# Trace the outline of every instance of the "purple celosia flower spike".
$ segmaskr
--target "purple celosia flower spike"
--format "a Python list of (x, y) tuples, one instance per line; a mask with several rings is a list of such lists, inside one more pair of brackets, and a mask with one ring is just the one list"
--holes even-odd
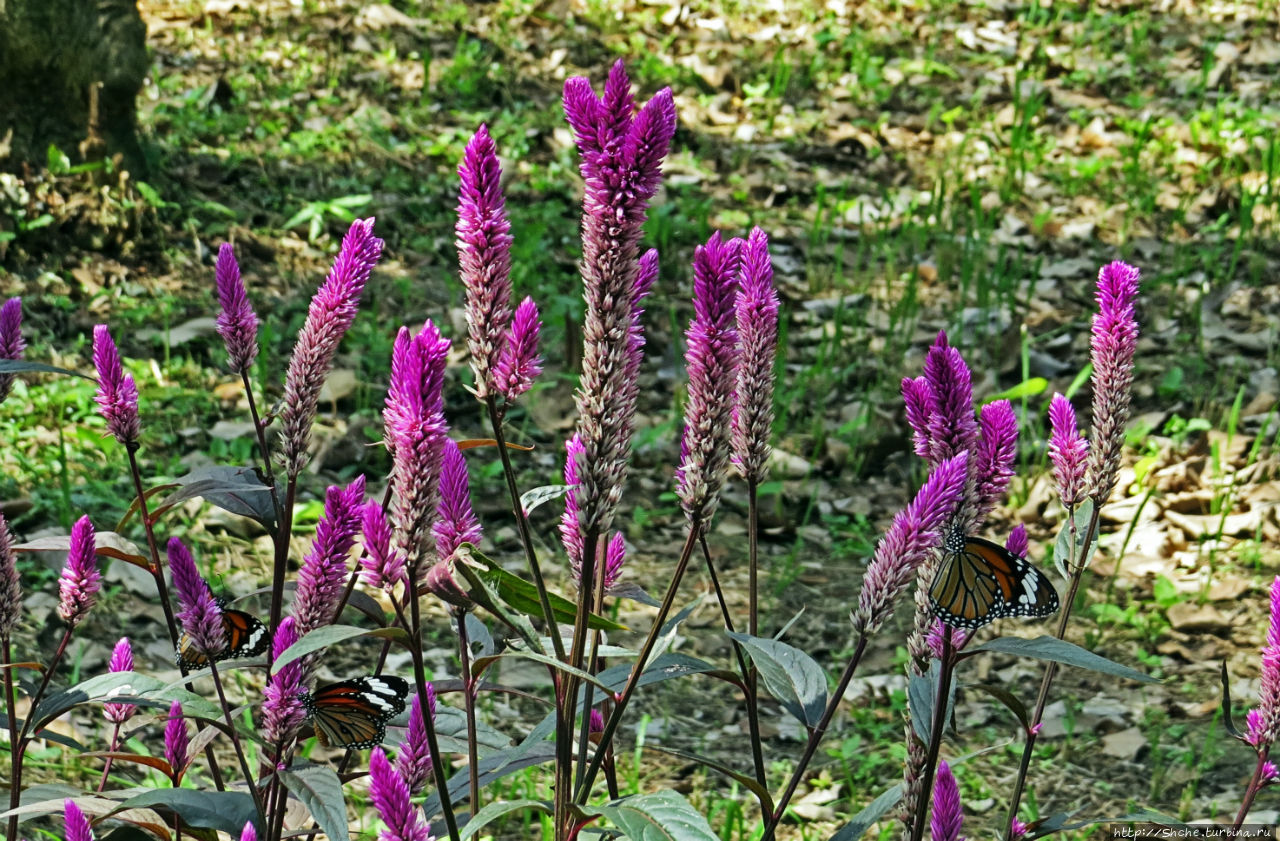
[(465, 543), (478, 544), (482, 535), (481, 526), (472, 509), (466, 461), (461, 449), (451, 440), (446, 440), (443, 445), (443, 457), (440, 476), (440, 499), (438, 505), (438, 516), (433, 526), (437, 552), (441, 559), (450, 557), (458, 547)]
[(1050, 404), (1049, 413), (1051, 432), (1048, 451), (1061, 501), (1066, 508), (1073, 508), (1085, 499), (1086, 462), (1089, 448), (1088, 441), (1078, 432), (1076, 414), (1070, 400), (1056, 392)]
[[(134, 669), (134, 664), (130, 641), (127, 637), (121, 637), (115, 645), (109, 663), (109, 672), (113, 673), (130, 671)], [(136, 705), (131, 704), (105, 703), (104, 708), (104, 715), (107, 720), (117, 724), (121, 724), (129, 720), (136, 711)]]
[[(0, 308), (0, 360), (18, 360), (22, 358), (25, 344), (21, 331), (22, 310), (20, 298), (14, 297), (7, 300)], [(10, 391), (16, 375), (11, 373), (0, 373), (0, 402), (4, 401)]]
[(503, 392), (502, 384), (495, 377), (500, 355), (508, 340), (507, 330), (512, 321), (511, 303), (510, 254), (512, 239), (501, 186), (502, 173), (495, 145), (485, 125), (481, 125), (466, 147), (458, 172), (461, 185), (455, 232), (462, 280), (466, 294), (466, 315), (468, 326), (468, 345), (475, 377), (475, 390), (478, 398), (484, 400), (493, 392)]
[(189, 737), (181, 705), (177, 700), (171, 704), (168, 720), (164, 732), (164, 747), (165, 759), (169, 763), (175, 786), (180, 779), (189, 761)]
[(903, 381), (903, 394), (907, 409), (907, 418), (915, 433), (916, 450), (934, 466), (962, 451), (970, 451), (978, 440), (979, 428), (974, 416), (971, 374), (959, 352), (949, 345), (945, 332), (940, 332), (935, 343), (927, 352), (923, 377)]
[(380, 504), (372, 500), (363, 507), (361, 516), (365, 553), (361, 558), (361, 581), (369, 587), (390, 590), (405, 580), (405, 558), (392, 547), (392, 528)]
[(307, 463), (311, 429), (317, 410), (320, 391), (330, 370), (339, 342), (354, 321), (363, 289), (382, 252), (383, 241), (373, 235), (374, 219), (354, 221), (342, 243), (339, 253), (327, 278), (312, 298), (307, 317), (300, 332), (287, 370), (283, 410), (281, 416), (284, 467), (290, 479), (295, 479)]
[(605, 724), (603, 714), (598, 708), (592, 708), (590, 712), (589, 723), (589, 733), (593, 735), (603, 733)]
[(430, 320), (419, 333), (411, 337), (407, 329), (401, 328), (393, 348), (390, 386), (384, 411), (384, 434), (392, 454), (391, 482), (393, 487), (391, 513), (400, 551), (404, 554), (411, 581), (416, 579), (416, 573), (434, 543), (431, 527), (437, 513), (440, 474), (448, 428), (443, 413), (443, 378), (450, 344)]
[(135, 382), (131, 375), (124, 373), (120, 357), (106, 325), (95, 325), (93, 358), (98, 379), (98, 387), (95, 399), (107, 424), (108, 430), (118, 441), (127, 447), (136, 446), (140, 432), (138, 413), (138, 394)]
[(299, 635), (303, 635), (319, 627), (333, 623), (349, 572), (348, 555), (361, 528), (365, 486), (365, 480), (362, 474), (344, 488), (332, 486), (327, 490), (324, 512), (318, 524), (311, 549), (303, 560), (299, 572), (293, 614), (297, 618)]
[(626, 547), (625, 540), (621, 532), (615, 532), (607, 545), (605, 556), (604, 585), (606, 593), (612, 591), (620, 576), (626, 559)]
[(1089, 494), (1098, 506), (1105, 504), (1114, 488), (1119, 468), (1125, 428), (1129, 415), (1138, 329), (1134, 308), (1139, 286), (1139, 269), (1116, 260), (1099, 271), (1096, 299), (1100, 309), (1093, 321), (1091, 348), (1093, 368), (1093, 416), (1088, 471)]
[(1028, 824), (1015, 817), (1012, 822), (1011, 829), (1011, 841), (1017, 841), (1017, 839), (1025, 838), (1028, 831)]
[[(409, 722), (405, 738), (401, 743), (396, 756), (395, 769), (406, 786), (410, 796), (414, 796), (421, 792), (431, 776), (433, 765), (432, 757), (430, 752), (420, 695), (415, 694), (412, 700)], [(432, 683), (427, 683), (427, 712), (434, 722), (436, 714), (436, 696)]]
[(95, 532), (87, 514), (79, 519), (72, 527), (68, 557), (60, 578), (60, 601), (58, 607), (58, 615), (71, 626), (77, 625), (92, 607), (101, 584), (101, 576), (97, 567), (95, 548)]
[[(278, 669), (269, 679), (263, 691), (264, 699), (262, 705), (262, 734), (266, 742), (274, 749), (292, 740), (305, 720), (306, 712), (300, 696), (304, 689), (302, 682), (302, 663), (298, 660), (294, 660)], [(295, 617), (288, 616), (282, 620), (272, 639), (272, 663), (300, 638)]]
[(687, 342), (686, 361), (689, 377), (683, 442), (688, 452), (681, 464), (677, 492), (686, 515), (692, 522), (706, 521), (714, 513), (730, 455), (730, 438), (738, 361), (738, 337), (734, 317), (734, 302), (741, 259), (741, 240), (723, 242), (718, 232), (694, 252), (695, 314), (686, 333)]
[(513, 403), (532, 386), (534, 380), (542, 371), (541, 358), (538, 353), (540, 322), (538, 309), (532, 298), (526, 297), (518, 306), (506, 334), (503, 346), (494, 370), (494, 377), (497, 388), (507, 404)]
[(376, 746), (371, 753), (369, 765), (370, 779), (370, 797), (387, 828), (379, 833), (379, 841), (432, 841), (427, 825), (423, 821), (419, 811), (412, 806), (408, 787), (393, 768), (382, 748)]
[(898, 515), (878, 545), (865, 575), (859, 597), (859, 605), (852, 618), (855, 630), (860, 634), (872, 634), (891, 616), (898, 597), (915, 575), (920, 565), (939, 543), (941, 527), (952, 517), (963, 494), (967, 475), (968, 453), (962, 452), (935, 468), (912, 502)]
[(0, 640), (9, 640), (20, 616), (22, 603), (22, 596), (20, 578), (16, 568), (16, 558), (13, 548), (12, 536), (4, 517), (0, 514)]
[(1015, 555), (1022, 558), (1026, 558), (1029, 550), (1029, 542), (1025, 525), (1019, 523), (1012, 530), (1006, 541), (1005, 546), (1006, 550)]
[(618, 504), (626, 474), (634, 424), (638, 346), (635, 315), (637, 303), (638, 247), (649, 201), (660, 184), (662, 163), (675, 129), (675, 107), (670, 90), (662, 90), (636, 113), (628, 79), (621, 62), (611, 69), (603, 100), (595, 96), (587, 79), (575, 76), (564, 84), (564, 108), (581, 155), (580, 169), (585, 181), (582, 230), (583, 254), (581, 265), (585, 299), (583, 369), (577, 401), (582, 452), (578, 460), (579, 489), (576, 500), (580, 529), (598, 535), (606, 532)]
[(94, 837), (89, 820), (72, 799), (65, 799), (64, 804), (65, 834), (66, 841), (93, 841)]
[(575, 435), (565, 442), (566, 458), (563, 474), (565, 483), (570, 488), (565, 494), (565, 508), (559, 528), (562, 541), (569, 559), (574, 582), (580, 581), (583, 541), (580, 525), (580, 507), (578, 503), (578, 463), (585, 450), (579, 435)]
[(960, 841), (960, 831), (963, 819), (963, 815), (957, 782), (948, 764), (944, 761), (939, 764), (934, 784), (933, 803), (930, 827), (933, 841)]
[(1273, 579), (1270, 591), (1270, 620), (1267, 633), (1267, 645), (1262, 649), (1259, 705), (1247, 713), (1245, 741), (1261, 753), (1270, 749), (1280, 734), (1280, 575)]
[(741, 352), (737, 375), (737, 397), (733, 412), (733, 462), (743, 477), (755, 486), (765, 481), (773, 417), (774, 364), (777, 342), (779, 299), (772, 282), (773, 273), (766, 234), (758, 227), (751, 231), (743, 252), (741, 286), (736, 299), (736, 316)]
[(975, 485), (974, 501), (969, 514), (969, 524), (976, 525), (993, 509), (1005, 492), (1014, 474), (1014, 464), (1017, 454), (1018, 423), (1016, 414), (1008, 400), (997, 400), (982, 407), (979, 419), (979, 437), (973, 450), (973, 470)]
[(240, 841), (257, 841), (257, 834), (252, 821), (245, 823), (240, 837)]
[(224, 341), (229, 357), (232, 371), (239, 373), (247, 370), (258, 354), (257, 334), (259, 322), (255, 312), (249, 302), (232, 247), (228, 242), (220, 246), (215, 272), (215, 277), (221, 311), (217, 319), (217, 331)]
[(191, 553), (177, 537), (169, 539), (167, 546), (167, 558), (179, 604), (179, 608), (176, 617), (196, 649), (210, 658), (223, 652), (227, 646), (227, 638), (222, 616), (222, 610), (204, 579), (200, 576)]

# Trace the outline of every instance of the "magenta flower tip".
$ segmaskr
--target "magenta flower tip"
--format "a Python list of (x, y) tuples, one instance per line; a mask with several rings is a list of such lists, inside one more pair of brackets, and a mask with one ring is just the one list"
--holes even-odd
[(534, 380), (542, 371), (541, 358), (538, 352), (540, 324), (538, 307), (530, 297), (525, 297), (517, 308), (507, 332), (494, 372), (494, 378), (498, 389), (507, 403), (512, 403), (530, 388)]
[(1055, 393), (1049, 408), (1051, 432), (1048, 451), (1061, 501), (1064, 506), (1073, 508), (1086, 498), (1086, 474), (1089, 449), (1088, 441), (1078, 432), (1076, 414), (1070, 400), (1061, 394)]
[(1117, 260), (1100, 269), (1097, 284), (1097, 301), (1099, 309), (1093, 320), (1091, 347), (1093, 367), (1093, 415), (1088, 470), (1089, 494), (1099, 506), (1105, 503), (1114, 487), (1120, 463), (1125, 427), (1129, 417), (1138, 329), (1134, 307), (1138, 292), (1139, 270)]
[(257, 836), (256, 829), (251, 821), (245, 823), (240, 837), (240, 841), (257, 841)]
[(209, 587), (198, 571), (193, 557), (181, 540), (175, 537), (169, 540), (167, 546), (167, 558), (179, 604), (179, 610), (176, 617), (198, 651), (208, 656), (220, 654), (227, 648), (226, 630), (222, 618), (222, 608), (217, 602)]
[(740, 473), (751, 483), (758, 484), (765, 480), (773, 418), (774, 367), (777, 342), (779, 299), (772, 283), (773, 272), (768, 250), (768, 237), (757, 227), (751, 231), (743, 251), (739, 290), (736, 297), (736, 319), (741, 351), (737, 374), (737, 394), (732, 418), (734, 463)]
[[(433, 764), (426, 728), (421, 695), (415, 694), (412, 700), (408, 726), (405, 737), (398, 749), (395, 765), (396, 771), (404, 783), (411, 797), (422, 791), (431, 775)], [(436, 713), (436, 695), (432, 683), (426, 683), (427, 712), (434, 723)]]
[(1029, 546), (1029, 541), (1025, 524), (1019, 523), (1012, 530), (1006, 541), (1005, 546), (1006, 550), (1015, 555), (1023, 558), (1027, 557)]
[(958, 841), (963, 819), (963, 815), (957, 782), (948, 764), (943, 760), (938, 767), (934, 785), (933, 808), (930, 826), (933, 841)]
[[(295, 660), (282, 667), (270, 677), (263, 691), (262, 714), (262, 733), (268, 744), (284, 744), (295, 736), (307, 716), (302, 700), (304, 689), (302, 682), (302, 662)], [(288, 616), (283, 618), (272, 639), (272, 660), (278, 660), (283, 653), (300, 638), (296, 617)]]
[(189, 761), (189, 738), (181, 704), (175, 700), (171, 705), (167, 722), (164, 733), (164, 744), (165, 756), (175, 780), (181, 777)]
[(138, 415), (138, 393), (133, 376), (124, 373), (120, 357), (106, 325), (94, 326), (93, 357), (98, 379), (98, 387), (95, 397), (100, 412), (106, 421), (109, 432), (121, 443), (127, 446), (136, 444), (140, 433), (140, 425)]
[(257, 334), (259, 321), (248, 299), (232, 246), (224, 242), (220, 247), (215, 270), (215, 278), (221, 310), (217, 320), (217, 330), (227, 348), (232, 370), (236, 372), (246, 371), (258, 354)]
[(411, 805), (408, 787), (393, 768), (382, 748), (376, 746), (371, 753), (369, 765), (370, 779), (370, 797), (387, 828), (379, 834), (379, 841), (430, 841), (430, 835), (418, 811)]
[(365, 478), (361, 474), (346, 487), (330, 486), (326, 493), (324, 512), (319, 522), (311, 548), (300, 566), (293, 611), (302, 634), (334, 622), (348, 573), (348, 556), (362, 524), (364, 509)]
[(361, 557), (361, 582), (371, 587), (390, 590), (405, 580), (405, 557), (392, 547), (392, 528), (381, 505), (375, 501), (370, 501), (363, 506), (361, 518), (365, 552)]
[(64, 802), (65, 835), (66, 841), (93, 841), (93, 835), (90, 822), (73, 800), (68, 798)]
[(446, 440), (443, 445), (443, 457), (440, 476), (440, 500), (438, 504), (437, 519), (433, 526), (438, 556), (446, 560), (464, 543), (478, 544), (482, 536), (481, 526), (472, 509), (466, 461), (461, 449), (451, 440)]
[[(0, 359), (11, 360), (21, 359), (26, 346), (21, 331), (22, 311), (20, 297), (11, 297), (0, 308)], [(16, 376), (16, 374), (0, 374), (0, 402), (3, 402), (9, 393)]]
[[(129, 637), (121, 637), (115, 645), (109, 663), (109, 672), (115, 673), (120, 672), (133, 671), (134, 663)], [(131, 718), (136, 710), (136, 706), (131, 704), (105, 703), (104, 708), (104, 716), (110, 721), (118, 724), (123, 723)]]
[(1013, 820), (1011, 827), (1011, 833), (1012, 839), (1017, 839), (1025, 837), (1028, 831), (1028, 824), (1015, 817)]
[(60, 578), (58, 614), (69, 625), (74, 626), (80, 622), (91, 608), (101, 585), (101, 576), (97, 567), (95, 549), (95, 533), (88, 515), (79, 519), (72, 528), (68, 557)]

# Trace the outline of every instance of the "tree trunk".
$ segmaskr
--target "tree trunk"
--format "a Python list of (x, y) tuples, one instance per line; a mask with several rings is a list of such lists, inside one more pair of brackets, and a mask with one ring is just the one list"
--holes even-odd
[(143, 170), (144, 160), (136, 133), (135, 99), (149, 67), (145, 44), (146, 29), (134, 0), (0, 0), (0, 171), (20, 172), (26, 163), (37, 169), (46, 164), (49, 145), (55, 145), (73, 161), (95, 160), (119, 154), (124, 167), (135, 173)]

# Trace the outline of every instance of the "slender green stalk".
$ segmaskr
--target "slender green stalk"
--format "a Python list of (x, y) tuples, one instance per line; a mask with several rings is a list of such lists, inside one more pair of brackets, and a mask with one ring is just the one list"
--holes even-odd
[[(13, 702), (11, 669), (5, 669), (5, 676), (11, 737), (11, 763), (9, 808), (11, 812), (19, 807), (22, 788), (22, 775), (26, 748), (30, 742), (37, 708), (44, 695), (52, 676), (65, 652), (74, 630), (74, 626), (67, 626), (51, 661), (44, 670), (40, 684), (31, 698), (28, 715), (14, 737), (15, 713), (13, 707)], [(10, 814), (7, 838), (11, 841), (17, 840), (18, 814)], [(9, 644), (7, 639), (4, 646), (7, 662)]]
[[(432, 773), (439, 797), (440, 806), (451, 841), (460, 841), (459, 831), (448, 788), (448, 781), (445, 775), (445, 763), (439, 747), (434, 720), (428, 711), (424, 711), (423, 719), (429, 747), (432, 758)], [(414, 665), (414, 676), (416, 690), (425, 703), (427, 696), (425, 684), (425, 666), (422, 653), (419, 600), (416, 594), (411, 590), (405, 594), (409, 601), (410, 615), (410, 651)], [(416, 580), (416, 576), (410, 573), (408, 581)]]
[(1233, 825), (1234, 830), (1240, 829), (1252, 806), (1254, 800), (1263, 783), (1264, 767), (1268, 760), (1269, 750), (1260, 751), (1256, 766), (1245, 793)]
[[(478, 771), (478, 752), (474, 684), (472, 673), (470, 644), (466, 627), (467, 611), (459, 610), (456, 615), (458, 634), (460, 661), (460, 669), (464, 695), (464, 708), (467, 730), (470, 808), (472, 816), (480, 810), (480, 801)], [(424, 717), (431, 715), (429, 709), (424, 709), (423, 713)], [(421, 703), (426, 704), (426, 697), (422, 696)]]
[(940, 661), (940, 671), (925, 762), (923, 771), (924, 775), (918, 799), (915, 807), (910, 841), (921, 841), (927, 818), (928, 808), (931, 801), (933, 784), (943, 731), (946, 725), (946, 715), (955, 663), (955, 656), (950, 627), (944, 626), (942, 636), (943, 649)]
[(266, 438), (266, 428), (263, 424), (258, 412), (256, 403), (247, 370), (241, 370), (242, 381), (249, 405), (250, 414), (254, 427), (262, 464), (261, 469), (267, 480), (278, 527), (283, 518), (283, 507), (279, 498), (276, 478), (270, 457), (270, 450)]
[(760, 841), (773, 841), (777, 827), (785, 813), (786, 808), (796, 791), (802, 778), (837, 710), (845, 692), (865, 651), (868, 639), (864, 636), (860, 636), (854, 652), (829, 700), (822, 717), (817, 725), (811, 730), (804, 754), (794, 770), (786, 788), (775, 806), (771, 815), (766, 815), (767, 822), (764, 833)]
[[(6, 636), (0, 646), (0, 653), (3, 657), (3, 680), (9, 736), (11, 768), (10, 783), (10, 810), (15, 809), (20, 803), (21, 756), (16, 713), (15, 689), (11, 666), (12, 660), (10, 639)], [(7, 838), (14, 841), (17, 837), (18, 816), (14, 813), (8, 820)]]
[(211, 675), (222, 710), (234, 751), (245, 779), (246, 786), (253, 800), (259, 819), (259, 825), (266, 826), (266, 814), (257, 784), (250, 768), (233, 719), (230, 705), (225, 694), (220, 676), (214, 660), (210, 658), (209, 663)]
[[(574, 830), (569, 824), (568, 808), (573, 790), (573, 740), (577, 711), (577, 692), (580, 681), (573, 675), (565, 674), (560, 681), (557, 693), (556, 757), (554, 811), (557, 841), (566, 841)], [(584, 658), (595, 568), (596, 564), (590, 560), (596, 558), (599, 533), (597, 529), (591, 528), (584, 533), (581, 570), (574, 627), (568, 661), (569, 666), (580, 669)], [(553, 637), (558, 635), (558, 629), (553, 627)]]
[[(100, 793), (104, 791), (113, 762), (113, 757), (108, 756), (105, 761), (103, 771), (96, 792)], [(120, 740), (121, 722), (115, 722), (109, 745), (109, 750), (114, 753), (120, 749)]]
[[(288, 558), (289, 538), (292, 528), (293, 511), (296, 499), (297, 484), (295, 476), (287, 479), (285, 499), (274, 539), (273, 578), (268, 627), (272, 635), (278, 627), (282, 617), (284, 584)], [(268, 669), (270, 669), (272, 657), (268, 650)]]
[(164, 574), (164, 568), (160, 559), (159, 548), (144, 491), (136, 453), (139, 445), (135, 443), (126, 446), (133, 483), (150, 555), (150, 571), (156, 584), (158, 594), (170, 636), (171, 643), (176, 649), (179, 637), (177, 623), (171, 605)]

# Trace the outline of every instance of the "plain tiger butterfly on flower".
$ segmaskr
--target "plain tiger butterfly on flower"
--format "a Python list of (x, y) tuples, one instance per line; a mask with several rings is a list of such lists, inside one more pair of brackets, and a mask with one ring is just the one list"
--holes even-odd
[(409, 683), (398, 676), (376, 675), (352, 679), (327, 685), (303, 696), (302, 701), (320, 744), (327, 746), (355, 749), (371, 748), (380, 744), (385, 736), (387, 721), (405, 709), (405, 699), (409, 692)]
[(254, 657), (266, 651), (271, 639), (266, 625), (251, 614), (226, 607), (226, 600), (220, 596), (215, 598), (222, 611), (222, 622), (227, 644), (223, 650), (210, 658), (195, 645), (192, 636), (184, 631), (178, 641), (176, 661), (184, 670), (191, 671), (208, 666), (210, 661), (219, 662), (228, 659)]
[(929, 590), (929, 599), (936, 616), (947, 626), (975, 630), (997, 619), (1008, 617), (1043, 617), (1058, 611), (1059, 597), (1046, 576), (1029, 563), (996, 543), (956, 532), (949, 536), (944, 546), (945, 558)]

